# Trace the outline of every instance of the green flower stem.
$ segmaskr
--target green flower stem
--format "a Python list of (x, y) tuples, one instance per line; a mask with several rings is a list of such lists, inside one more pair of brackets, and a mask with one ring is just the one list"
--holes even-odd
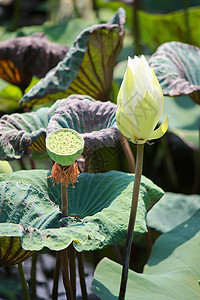
[(186, 31), (185, 38), (185, 42), (189, 44), (191, 43), (190, 31), (189, 16), (189, 0), (184, 0), (184, 5), (185, 21), (185, 25)]
[(131, 209), (128, 228), (126, 240), (126, 242), (124, 254), (124, 260), (122, 273), (120, 291), (118, 300), (124, 300), (125, 298), (126, 288), (128, 276), (129, 262), (130, 258), (131, 246), (133, 237), (134, 227), (136, 216), (138, 201), (139, 191), (142, 172), (143, 164), (143, 160), (144, 144), (137, 145), (136, 170), (135, 175), (133, 189), (132, 200)]
[(121, 134), (120, 137), (121, 142), (123, 149), (128, 161), (130, 170), (131, 173), (135, 173), (135, 160), (129, 144), (126, 138), (127, 137), (123, 137), (125, 136)]
[(138, 55), (142, 53), (142, 51), (140, 41), (140, 28), (138, 12), (139, 8), (139, 0), (135, 0), (132, 5), (133, 5), (133, 17), (132, 32), (134, 39), (134, 44), (135, 52), (134, 54)]
[(74, 300), (71, 284), (69, 277), (69, 273), (68, 268), (69, 270), (68, 261), (68, 248), (63, 249), (65, 250), (61, 250), (61, 267), (62, 271), (63, 283), (65, 288), (66, 294), (68, 300)]
[(74, 299), (76, 299), (76, 251), (73, 246), (73, 243), (71, 243), (69, 247), (69, 264), (70, 274), (70, 278), (72, 289)]
[[(66, 295), (68, 300), (72, 300), (74, 299), (72, 289), (71, 283), (69, 277), (69, 273), (68, 256), (68, 248), (66, 248), (60, 251), (61, 255), (61, 263), (63, 282), (66, 291)], [(62, 209), (62, 213), (66, 216), (68, 216), (68, 200), (67, 189), (65, 185), (61, 183), (61, 197)]]
[(36, 287), (37, 283), (36, 276), (36, 270), (37, 260), (38, 254), (36, 253), (34, 253), (32, 257), (31, 275), (31, 298), (32, 300), (36, 300), (37, 299), (36, 292)]
[(88, 296), (87, 292), (85, 279), (84, 266), (84, 253), (82, 252), (77, 252), (78, 260), (78, 269), (80, 281), (81, 290), (82, 294), (82, 299), (84, 300), (88, 300)]
[(197, 194), (199, 193), (200, 179), (200, 120), (199, 122), (198, 134), (199, 144), (198, 151), (195, 151), (193, 152), (194, 156), (193, 155), (194, 159), (195, 175), (193, 190), (193, 194)]
[(23, 268), (22, 263), (19, 263), (18, 266), (18, 271), (20, 279), (23, 292), (24, 296), (24, 300), (30, 300), (29, 294), (28, 291), (27, 283), (25, 279)]
[(66, 216), (68, 216), (68, 200), (67, 189), (64, 183), (63, 185), (61, 182), (61, 197), (62, 213)]
[(57, 300), (58, 296), (58, 285), (60, 270), (60, 254), (59, 250), (56, 254), (56, 265), (54, 270), (53, 281), (52, 297), (52, 300)]
[(85, 172), (89, 173), (91, 160), (92, 156), (92, 151), (87, 151), (86, 155), (85, 156), (85, 163), (84, 172)]

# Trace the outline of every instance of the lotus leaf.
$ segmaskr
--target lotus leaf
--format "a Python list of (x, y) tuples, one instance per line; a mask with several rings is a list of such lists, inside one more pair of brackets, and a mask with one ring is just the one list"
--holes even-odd
[(188, 44), (177, 42), (170, 42), (164, 44), (160, 46), (157, 50), (152, 56), (149, 61), (150, 66), (153, 68), (156, 75), (161, 85), (164, 95), (172, 96), (189, 95), (195, 103), (200, 104), (200, 48)]
[[(134, 298), (138, 300), (146, 299), (151, 300), (159, 299), (166, 300), (186, 300), (190, 299), (197, 300), (199, 299), (199, 289), (200, 267), (199, 258), (200, 236), (200, 224), (199, 220), (200, 216), (200, 211), (199, 211), (188, 220), (176, 227), (171, 231), (164, 234), (158, 238), (153, 247), (152, 253), (148, 262), (144, 269), (144, 273), (140, 274), (130, 270), (129, 275), (126, 296), (126, 300), (132, 300)], [(100, 262), (95, 271), (93, 283), (92, 283), (95, 294), (101, 299), (110, 300), (118, 300), (118, 294), (122, 269), (120, 265), (106, 258)]]
[[(28, 171), (20, 171), (8, 174), (0, 175), (0, 207), (1, 211), (0, 218), (0, 237), (20, 237), (22, 248), (29, 251), (35, 251), (40, 250), (46, 247), (53, 250), (60, 250), (66, 248), (73, 240), (75, 248), (79, 251), (100, 249), (110, 244), (116, 243), (125, 238), (128, 222), (131, 204), (131, 199), (134, 177), (134, 175), (116, 171), (111, 171), (107, 173), (90, 174), (84, 173), (80, 174), (74, 188), (70, 184), (68, 188), (68, 206), (69, 216), (64, 216), (61, 211), (60, 205), (61, 201), (60, 189), (60, 185), (54, 185), (50, 172), (45, 170), (32, 170)], [(148, 178), (142, 177), (137, 217), (135, 229), (136, 234), (142, 233), (146, 231), (146, 213), (160, 198), (163, 194), (162, 190), (151, 182)]]
[(24, 37), (20, 37), (0, 42), (0, 78), (19, 87), (24, 91), (30, 83), (33, 75), (39, 78), (44, 77), (47, 72), (58, 64), (65, 56), (68, 50), (66, 46), (61, 45), (51, 42), (41, 34), (35, 34), (35, 35)]
[(38, 111), (34, 112), (18, 114), (4, 115), (0, 120), (0, 157), (7, 160), (18, 159), (23, 155), (27, 147), (39, 151), (45, 151), (46, 149), (45, 143), (46, 131), (47, 129), (48, 133), (60, 128), (70, 128), (75, 130), (81, 134), (85, 141), (86, 148), (90, 150), (105, 147), (114, 146), (120, 135), (120, 133), (116, 126), (115, 114), (117, 106), (110, 102), (102, 103), (104, 102), (96, 101), (89, 97), (81, 95), (72, 95), (66, 99), (57, 100), (51, 108), (40, 108)]
[(42, 79), (28, 92), (23, 96), (20, 103), (24, 106), (28, 106), (31, 107), (36, 104), (44, 103), (67, 97), (74, 93), (88, 95), (94, 98), (103, 101), (109, 100), (109, 97), (111, 90), (113, 75), (113, 69), (118, 55), (122, 47), (122, 43), (124, 34), (124, 29), (125, 15), (123, 9), (119, 9), (111, 21), (106, 24), (95, 25), (82, 31), (75, 41), (74, 46), (70, 48), (65, 58)]
[(47, 136), (53, 131), (63, 128), (72, 128), (81, 134), (85, 141), (85, 148), (89, 150), (98, 149), (98, 148), (114, 146), (116, 142), (120, 136), (120, 132), (117, 127), (115, 115), (117, 107), (116, 105), (108, 101), (104, 103), (100, 101), (92, 101), (88, 99), (83, 99), (80, 103), (80, 100), (73, 99), (64, 101), (59, 106), (50, 120), (47, 129)]
[(178, 193), (174, 193), (166, 192), (162, 198), (153, 208), (148, 214), (147, 217), (148, 226), (155, 229), (160, 232), (164, 233), (171, 230), (191, 217), (196, 212), (200, 209), (200, 196), (196, 194), (190, 195), (186, 195)]

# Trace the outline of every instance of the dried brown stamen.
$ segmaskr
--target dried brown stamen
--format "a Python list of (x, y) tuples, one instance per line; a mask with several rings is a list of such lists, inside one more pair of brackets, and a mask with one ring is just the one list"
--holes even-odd
[(76, 162), (69, 166), (63, 166), (55, 162), (52, 169), (50, 178), (51, 177), (53, 177), (53, 181), (58, 184), (61, 183), (65, 185), (67, 187), (71, 182), (73, 186), (74, 188), (74, 183), (77, 182), (77, 178), (79, 174), (78, 166), (77, 162)]

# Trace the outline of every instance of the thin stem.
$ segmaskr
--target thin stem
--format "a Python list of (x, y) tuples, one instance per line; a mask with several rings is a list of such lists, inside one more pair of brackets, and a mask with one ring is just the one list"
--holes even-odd
[(120, 290), (119, 296), (118, 300), (122, 300), (125, 298), (126, 288), (128, 276), (129, 262), (130, 258), (131, 246), (133, 237), (134, 227), (136, 216), (138, 201), (139, 191), (142, 172), (143, 162), (143, 160), (144, 144), (137, 145), (136, 170), (135, 175), (133, 189), (132, 200), (131, 209), (128, 228), (126, 242), (124, 254), (124, 260), (122, 274)]
[(130, 170), (131, 173), (135, 173), (135, 160), (129, 144), (126, 138), (121, 134), (120, 138), (123, 149), (128, 161)]
[(199, 137), (199, 145), (197, 153), (195, 152), (194, 152), (196, 160), (195, 158), (195, 167), (197, 163), (195, 178), (194, 182), (193, 193), (198, 193), (198, 191), (200, 180), (200, 120), (199, 123), (199, 131), (198, 129), (199, 134), (198, 139)]
[(92, 151), (88, 151), (85, 156), (85, 163), (84, 172), (85, 172), (89, 173), (91, 160), (92, 156)]
[(139, 5), (139, 0), (135, 0), (133, 3), (133, 28), (132, 30), (134, 39), (135, 53), (137, 55), (141, 54), (141, 49), (140, 38), (139, 21), (138, 15)]
[(19, 263), (18, 266), (18, 271), (20, 279), (23, 292), (24, 296), (24, 300), (30, 300), (29, 294), (28, 291), (27, 283), (25, 279), (23, 268), (22, 263)]
[(189, 16), (189, 0), (184, 0), (184, 4), (185, 20), (185, 25), (186, 31), (185, 42), (190, 44), (190, 39), (191, 41), (190, 35), (190, 31)]
[(66, 294), (68, 300), (72, 300), (74, 299), (72, 290), (71, 283), (69, 278), (69, 274), (68, 257), (68, 248), (64, 248), (66, 249), (60, 251), (61, 255), (61, 265), (62, 271), (63, 283), (65, 288)]
[(73, 246), (73, 243), (71, 243), (69, 247), (69, 264), (70, 274), (70, 278), (72, 289), (74, 299), (76, 299), (76, 251)]
[(26, 167), (24, 162), (23, 157), (22, 158), (18, 160), (20, 168), (23, 170), (26, 170)]
[(68, 200), (67, 189), (65, 185), (66, 184), (61, 183), (61, 197), (62, 213), (66, 216), (68, 216)]
[[(61, 264), (62, 272), (63, 282), (66, 292), (67, 299), (70, 300), (74, 299), (73, 296), (71, 283), (69, 278), (69, 274), (68, 257), (68, 248), (65, 249), (60, 251), (61, 255)], [(68, 199), (67, 188), (64, 183), (63, 185), (61, 182), (61, 197), (62, 213), (66, 216), (68, 216)]]
[(54, 271), (53, 280), (52, 298), (52, 300), (57, 300), (58, 296), (58, 283), (59, 279), (60, 267), (60, 252), (57, 252), (56, 255), (56, 263)]
[(31, 168), (32, 169), (36, 169), (36, 165), (34, 160), (32, 158), (31, 159), (29, 155), (29, 160)]
[(14, 10), (12, 19), (12, 23), (10, 29), (10, 31), (15, 31), (17, 28), (19, 24), (20, 15), (20, 11), (22, 4), (22, 0), (16, 0), (14, 3)]
[(37, 285), (36, 276), (36, 270), (37, 260), (38, 254), (36, 253), (34, 253), (32, 257), (32, 261), (31, 274), (31, 298), (32, 300), (36, 300), (37, 299), (36, 292), (36, 283)]
[(80, 282), (81, 289), (82, 295), (82, 300), (88, 300), (88, 296), (87, 292), (85, 279), (84, 266), (84, 253), (82, 252), (77, 252), (78, 260), (78, 267)]
[(74, 11), (76, 19), (77, 18), (81, 18), (81, 16), (77, 5), (76, 0), (73, 0)]
[(160, 139), (161, 147), (162, 145), (163, 149), (164, 160), (170, 176), (171, 182), (172, 183), (174, 188), (176, 188), (179, 184), (179, 182), (175, 167), (173, 161), (173, 160), (169, 147), (166, 137), (164, 137)]
[(93, 4), (93, 9), (96, 15), (96, 18), (99, 19), (99, 10), (96, 0), (92, 0)]

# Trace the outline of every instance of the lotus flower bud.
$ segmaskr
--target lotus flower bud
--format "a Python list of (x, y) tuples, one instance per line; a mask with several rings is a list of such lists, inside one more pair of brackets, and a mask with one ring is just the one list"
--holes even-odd
[(117, 100), (118, 110), (117, 108), (116, 117), (117, 125), (122, 134), (136, 144), (142, 144), (150, 140), (159, 138), (163, 136), (167, 130), (168, 126), (168, 115), (158, 129), (154, 130), (158, 123), (163, 112), (164, 102), (162, 90), (153, 70), (149, 66), (144, 56), (139, 57), (135, 56), (134, 59), (128, 58), (128, 64), (119, 92)]

